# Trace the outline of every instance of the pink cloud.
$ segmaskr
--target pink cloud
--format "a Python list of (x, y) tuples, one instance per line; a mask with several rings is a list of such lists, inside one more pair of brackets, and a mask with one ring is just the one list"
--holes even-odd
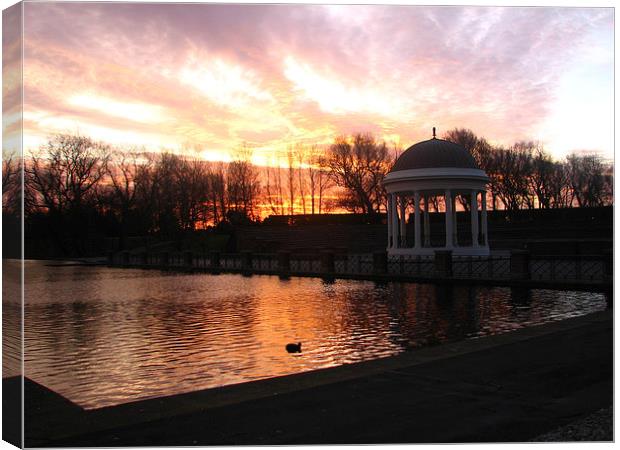
[[(378, 137), (399, 136), (405, 145), (426, 137), (431, 126), (444, 130), (457, 126), (468, 127), (490, 139), (507, 143), (532, 136), (553, 112), (559, 80), (594, 53), (612, 54), (613, 16), (612, 9), (277, 5), (26, 3), (26, 108), (120, 131), (158, 135), (166, 142), (194, 142), (206, 149), (235, 148), (245, 140), (258, 147), (278, 149), (295, 140), (329, 142), (335, 134), (372, 130)], [(151, 105), (166, 117), (158, 123), (132, 120), (92, 107), (82, 107), (67, 100), (77, 95), (92, 95), (100, 105)], [(30, 124), (32, 133), (53, 133), (35, 122)], [(612, 60), (601, 65), (606, 74), (613, 72)], [(290, 60), (300, 69), (292, 74)]]

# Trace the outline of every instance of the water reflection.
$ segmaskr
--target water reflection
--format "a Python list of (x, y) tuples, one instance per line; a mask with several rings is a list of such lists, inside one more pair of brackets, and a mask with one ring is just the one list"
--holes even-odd
[[(521, 327), (588, 313), (606, 308), (604, 296), (599, 294), (537, 290), (522, 292), (504, 288), (445, 286), (397, 283), (379, 284), (361, 281), (325, 280), (293, 277), (283, 280), (275, 276), (181, 274), (125, 269), (82, 267), (49, 267), (40, 262), (27, 262), (26, 267), (25, 311), (26, 351), (25, 374), (46, 385), (85, 407), (92, 408), (143, 398), (189, 391), (393, 355), (415, 347), (509, 331)], [(303, 353), (291, 355), (284, 350), (285, 343), (303, 341)]]
[(2, 372), (3, 378), (20, 375), (22, 371), (22, 341), (21, 337), (22, 321), (21, 292), (21, 265), (20, 261), (3, 259), (2, 264)]

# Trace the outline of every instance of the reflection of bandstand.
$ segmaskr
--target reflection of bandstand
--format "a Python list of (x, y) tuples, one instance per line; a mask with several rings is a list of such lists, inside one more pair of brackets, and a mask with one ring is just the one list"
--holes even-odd
[[(487, 232), (486, 191), (487, 175), (477, 165), (471, 154), (462, 146), (435, 137), (435, 131), (433, 127), (433, 138), (413, 145), (401, 155), (383, 181), (388, 195), (388, 246), (387, 250), (389, 255), (431, 255), (437, 250), (450, 250), (455, 255), (489, 256)], [(429, 199), (433, 199), (436, 207), (441, 206), (445, 215), (445, 233), (441, 242), (431, 241), (431, 229), (429, 217)], [(457, 240), (457, 225), (456, 202), (458, 196), (470, 206), (470, 219), (471, 239)], [(414, 211), (413, 241), (407, 237), (407, 224), (408, 210), (412, 207)]]

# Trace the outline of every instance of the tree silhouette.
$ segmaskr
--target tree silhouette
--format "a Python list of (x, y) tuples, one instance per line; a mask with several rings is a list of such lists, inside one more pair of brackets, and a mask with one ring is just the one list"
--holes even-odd
[(612, 187), (612, 176), (605, 168), (602, 159), (596, 155), (578, 155), (574, 153), (567, 157), (569, 184), (570, 182), (573, 197), (579, 207), (590, 207), (603, 205), (607, 199), (611, 197)]
[(334, 183), (345, 190), (339, 202), (339, 206), (350, 211), (368, 214), (378, 213), (385, 204), (386, 195), (381, 182), (394, 163), (394, 159), (391, 155), (385, 142), (376, 142), (372, 135), (358, 133), (348, 139), (343, 136), (336, 138), (335, 142), (330, 146), (326, 156), (323, 161)]
[(3, 212), (9, 213), (13, 214), (19, 212), (20, 208), (21, 198), (20, 194), (21, 188), (21, 166), (20, 161), (16, 158), (14, 154), (10, 154), (2, 162), (2, 202)]
[(240, 214), (249, 219), (254, 220), (258, 218), (256, 207), (260, 193), (260, 188), (259, 173), (255, 166), (251, 163), (251, 152), (245, 147), (237, 156), (237, 158), (228, 165), (227, 172), (227, 181), (228, 211), (233, 211)]

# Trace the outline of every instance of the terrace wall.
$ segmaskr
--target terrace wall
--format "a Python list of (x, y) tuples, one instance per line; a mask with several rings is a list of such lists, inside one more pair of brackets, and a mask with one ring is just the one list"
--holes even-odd
[[(489, 241), (492, 249), (526, 248), (534, 254), (598, 254), (613, 246), (613, 207), (595, 208), (573, 208), (544, 210), (488, 211)], [(342, 252), (365, 253), (385, 250), (387, 243), (387, 226), (385, 222), (385, 214), (374, 216), (348, 214), (344, 215), (319, 215), (271, 216), (260, 225), (237, 228), (237, 251), (265, 252), (283, 250), (305, 253), (329, 249)], [(469, 212), (458, 212), (457, 217), (460, 242), (469, 241)], [(444, 215), (440, 213), (430, 213), (431, 236), (442, 237), (444, 230)], [(413, 223), (408, 222), (407, 236), (413, 236)]]

